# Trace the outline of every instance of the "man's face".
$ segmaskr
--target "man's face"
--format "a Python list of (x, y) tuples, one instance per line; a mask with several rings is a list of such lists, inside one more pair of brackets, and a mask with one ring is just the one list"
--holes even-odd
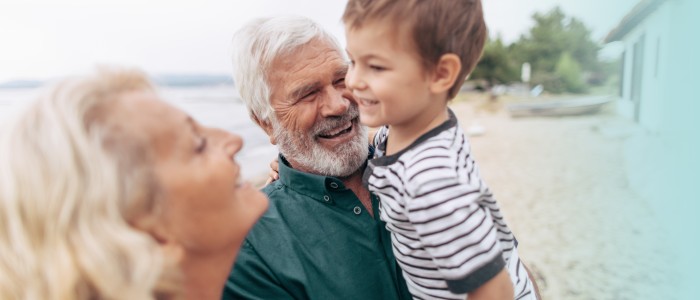
[(358, 107), (345, 87), (345, 75), (347, 71), (347, 64), (338, 50), (325, 41), (313, 40), (291, 53), (277, 58), (273, 63), (268, 75), (271, 91), (271, 105), (276, 113), (271, 123), (271, 141), (279, 146), (280, 150), (295, 169), (321, 175), (342, 177), (350, 175), (363, 165), (367, 156), (367, 145), (366, 128), (359, 125)]

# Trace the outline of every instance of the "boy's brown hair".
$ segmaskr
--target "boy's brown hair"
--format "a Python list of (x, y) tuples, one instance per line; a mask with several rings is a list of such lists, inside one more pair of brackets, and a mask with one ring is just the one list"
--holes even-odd
[(421, 59), (424, 70), (433, 70), (442, 55), (450, 53), (456, 54), (461, 60), (462, 68), (454, 84), (448, 91), (447, 100), (455, 97), (466, 77), (474, 68), (482, 53), (487, 35), (487, 31), (483, 16), (481, 0), (349, 0), (342, 18), (345, 25), (351, 28), (358, 28), (367, 23), (378, 21), (394, 22), (396, 31), (405, 28), (410, 35), (413, 45)]

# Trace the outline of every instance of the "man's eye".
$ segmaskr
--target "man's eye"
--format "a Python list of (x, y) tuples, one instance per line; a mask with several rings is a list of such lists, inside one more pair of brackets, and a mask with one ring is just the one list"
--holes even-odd
[(302, 97), (301, 96), (300, 101), (302, 101), (312, 99), (315, 94), (317, 94), (318, 90), (315, 90), (306, 94)]
[(334, 82), (334, 85), (344, 85), (345, 83), (345, 78), (341, 78), (339, 79)]

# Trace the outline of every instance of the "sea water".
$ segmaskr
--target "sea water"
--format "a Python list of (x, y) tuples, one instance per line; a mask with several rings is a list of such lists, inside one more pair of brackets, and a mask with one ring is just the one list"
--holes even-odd
[[(205, 87), (160, 87), (159, 92), (163, 99), (186, 112), (203, 125), (222, 129), (240, 135), (244, 141), (244, 147), (236, 157), (237, 162), (241, 165), (243, 177), (249, 179), (260, 177), (267, 173), (269, 162), (277, 156), (277, 148), (270, 144), (267, 135), (251, 120), (245, 107), (234, 87), (230, 86), (207, 86)], [(38, 96), (42, 89), (35, 88), (21, 88), (19, 89), (0, 89), (0, 124), (15, 116)]]

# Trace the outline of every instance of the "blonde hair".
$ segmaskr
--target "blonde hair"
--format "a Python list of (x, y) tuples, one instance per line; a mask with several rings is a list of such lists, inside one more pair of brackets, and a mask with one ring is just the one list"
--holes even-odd
[(111, 120), (108, 111), (122, 94), (133, 91), (153, 91), (153, 87), (144, 74), (134, 70), (102, 69), (94, 76), (65, 80), (51, 89), (0, 134), (0, 254), (0, 299), (152, 299), (157, 296), (166, 263), (156, 241), (148, 234), (131, 226), (137, 217), (151, 215), (157, 207), (157, 185), (151, 172), (146, 140), (125, 130), (118, 122)]

